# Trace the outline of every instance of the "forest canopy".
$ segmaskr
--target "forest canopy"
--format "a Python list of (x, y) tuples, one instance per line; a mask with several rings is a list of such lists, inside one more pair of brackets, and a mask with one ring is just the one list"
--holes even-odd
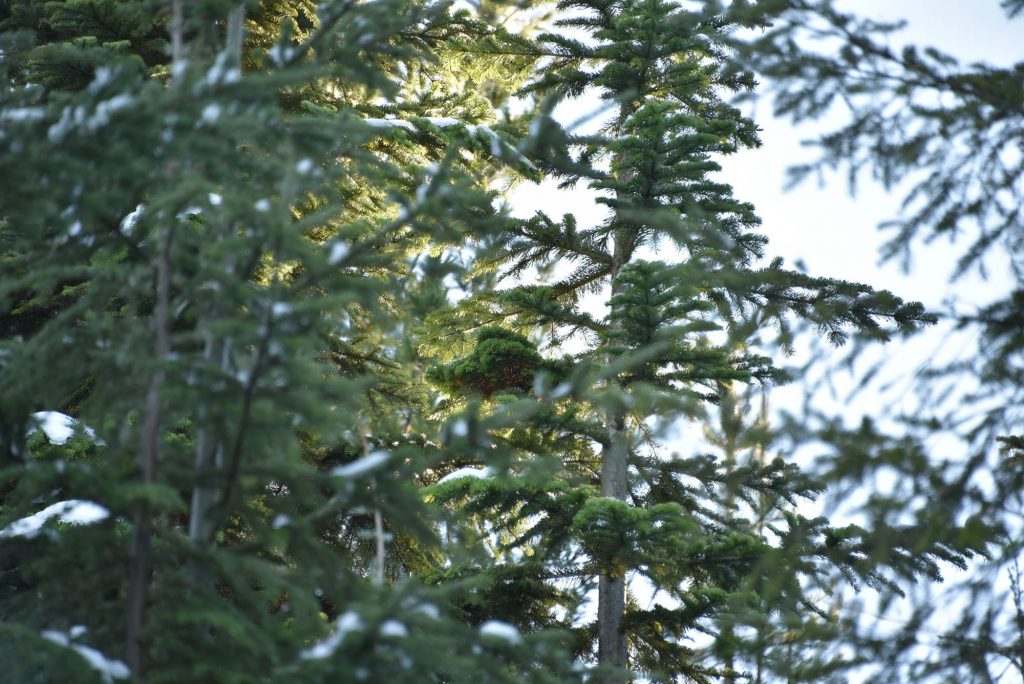
[[(451, 1), (357, 0), (8, 0), (0, 3), (0, 658), (5, 682), (746, 682), (1009, 682), (1024, 674), (1024, 607), (1020, 571), (1024, 451), (1021, 417), (1024, 65), (962, 64), (939, 46), (890, 47), (901, 26), (855, 15), (830, 0), (680, 2), (669, 0)], [(821, 157), (791, 170), (794, 183), (814, 172), (867, 173), (908, 197), (882, 256), (910, 261), (934, 236), (954, 236), (962, 250), (954, 278), (1008, 258), (1006, 295), (975, 310), (931, 310), (896, 293), (788, 264), (776, 254), (755, 207), (721, 178), (731, 157), (762, 144), (748, 100), (763, 97), (798, 125), (843, 109), (842, 124), (814, 141)], [(930, 330), (965, 336), (970, 350), (949, 362), (926, 359), (912, 381), (915, 412), (835, 415), (817, 406), (808, 368), (849, 369), (869, 350)], [(559, 216), (531, 205), (550, 186), (587, 189), (589, 207), (565, 200)], [(802, 411), (772, 409), (773, 388), (795, 384), (810, 397)], [(588, 122), (564, 120), (565, 104), (596, 101)], [(1008, 21), (1024, 13), (1021, 2), (1003, 0)], [(855, 378), (865, 387), (889, 367)]]

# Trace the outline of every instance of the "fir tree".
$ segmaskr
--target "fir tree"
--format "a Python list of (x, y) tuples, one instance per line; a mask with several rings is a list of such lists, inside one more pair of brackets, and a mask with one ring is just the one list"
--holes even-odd
[[(751, 464), (737, 477), (734, 463), (666, 454), (659, 440), (667, 427), (694, 416), (734, 381), (771, 382), (782, 378), (768, 358), (741, 351), (752, 311), (758, 326), (781, 325), (776, 345), (789, 346), (791, 316), (811, 321), (834, 343), (843, 343), (850, 329), (885, 339), (887, 326), (906, 331), (931, 320), (920, 307), (862, 285), (811, 277), (784, 269), (778, 261), (756, 268), (765, 246), (752, 207), (733, 198), (728, 187), (712, 180), (718, 156), (757, 143), (754, 125), (719, 97), (723, 91), (751, 85), (743, 75), (735, 76), (724, 59), (726, 19), (654, 1), (608, 3), (562, 2), (557, 24), (568, 32), (541, 35), (538, 53), (549, 60), (525, 91), (555, 100), (596, 90), (613, 111), (602, 133), (579, 137), (563, 130), (541, 110), (531, 126), (535, 162), (543, 172), (596, 188), (609, 213), (606, 222), (583, 228), (572, 215), (510, 221), (503, 239), (480, 258), (510, 279), (554, 261), (575, 266), (542, 286), (517, 286), (475, 296), (435, 322), (461, 330), (496, 320), (518, 330), (544, 329), (557, 341), (577, 333), (585, 349), (574, 356), (575, 370), (564, 382), (537, 372), (530, 396), (492, 396), (487, 404), (467, 403), (482, 426), (510, 415), (526, 417), (515, 429), (493, 435), (488, 461), (502, 464), (497, 474), (462, 477), (439, 484), (435, 492), (487, 521), (481, 532), (495, 535), (505, 554), (524, 553), (523, 571), (557, 589), (574, 580), (575, 593), (522, 591), (517, 598), (542, 602), (554, 623), (566, 625), (596, 579), (598, 599), (597, 621), (577, 631), (581, 656), (595, 658), (604, 681), (625, 681), (628, 666), (658, 681), (709, 680), (728, 671), (732, 658), (704, 657), (683, 643), (697, 631), (708, 631), (726, 615), (743, 616), (749, 626), (784, 606), (798, 619), (809, 612), (796, 575), (811, 573), (821, 552), (816, 542), (831, 533), (826, 523), (786, 513), (771, 534), (784, 538), (774, 550), (764, 530), (721, 514), (723, 492), (752, 499), (761, 493), (782, 504), (817, 494), (816, 486), (783, 463)], [(645, 611), (625, 594), (626, 577), (634, 572), (670, 598)], [(598, 318), (581, 306), (584, 293), (604, 293), (608, 314)], [(678, 264), (644, 261), (641, 250), (662, 247), (679, 252)], [(472, 362), (475, 352), (434, 372), (442, 380)], [(851, 567), (854, 559), (836, 552), (825, 563)]]
[[(972, 271), (1007, 286), (987, 304), (959, 302), (960, 292), (941, 307), (941, 350), (925, 362), (912, 384), (913, 406), (888, 406), (880, 413), (890, 418), (810, 415), (795, 420), (797, 439), (818, 438), (829, 447), (817, 470), (839, 504), (860, 500), (874, 473), (893, 468), (898, 486), (872, 493), (869, 503), (853, 508), (880, 552), (899, 536), (894, 521), (913, 521), (917, 542), (984, 549), (986, 554), (944, 587), (919, 586), (888, 620), (854, 619), (845, 636), (885, 681), (989, 681), (1024, 676), (1024, 664), (1016, 654), (1024, 640), (1020, 619), (1020, 490), (1019, 453), (1021, 414), (1021, 206), (1022, 168), (1017, 159), (1024, 97), (1024, 63), (961, 62), (955, 45), (908, 45), (896, 50), (905, 21), (876, 21), (858, 9), (823, 0), (731, 4), (730, 10), (744, 20), (765, 26), (750, 42), (737, 42), (745, 65), (760, 72), (778, 113), (798, 124), (841, 112), (843, 124), (808, 133), (817, 154), (810, 162), (790, 169), (794, 185), (814, 173), (845, 172), (851, 190), (868, 179), (904, 196), (899, 213), (879, 227), (889, 234), (880, 256), (911, 273), (913, 266), (934, 259), (927, 245), (939, 237), (961, 247), (949, 281), (967, 289)], [(858, 387), (884, 395), (887, 381), (902, 370), (882, 360), (857, 377)], [(1018, 27), (1024, 5), (1015, 0), (1000, 2), (1010, 31)], [(864, 364), (866, 354), (856, 345), (840, 368)], [(864, 603), (866, 613), (884, 611), (888, 603)], [(926, 567), (920, 573), (935, 577), (941, 567)]]
[[(64, 4), (15, 3), (4, 7), (0, 142), (3, 341), (0, 365), (3, 468), (3, 659), (23, 667), (12, 677), (85, 681), (130, 675), (141, 681), (378, 680), (418, 677), (448, 681), (562, 681), (574, 679), (551, 634), (520, 634), (504, 623), (468, 624), (450, 617), (444, 594), (398, 578), (441, 551), (414, 476), (441, 455), (437, 443), (410, 428), (420, 400), (412, 370), (399, 364), (403, 324), (416, 302), (409, 283), (421, 251), (459, 245), (463, 232), (486, 233), (492, 216), (491, 195), (458, 154), (465, 146), (519, 164), (515, 151), (472, 117), (473, 96), (424, 91), (398, 64), (414, 64), (426, 83), (442, 49), (456, 50), (481, 24), (446, 7), (388, 3), (169, 3), (167, 13), (152, 5), (87, 0)], [(63, 442), (43, 410), (70, 412), (92, 430)], [(465, 116), (455, 127), (432, 115)]]

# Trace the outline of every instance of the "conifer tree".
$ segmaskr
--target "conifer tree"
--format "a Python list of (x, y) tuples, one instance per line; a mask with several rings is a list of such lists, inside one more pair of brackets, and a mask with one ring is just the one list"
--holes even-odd
[[(531, 125), (534, 160), (541, 170), (570, 184), (589, 183), (609, 210), (605, 222), (582, 227), (573, 215), (511, 220), (502, 238), (478, 259), (509, 280), (549, 263), (570, 264), (543, 286), (518, 285), (476, 295), (436, 321), (436, 327), (470, 330), (486, 321), (522, 331), (545, 330), (557, 341), (576, 335), (584, 349), (563, 362), (556, 345), (548, 362), (571, 373), (547, 370), (521, 337), (503, 333), (521, 351), (497, 356), (484, 351), (496, 335), (483, 330), (476, 346), (432, 374), (457, 402), (486, 417), (520, 415), (518, 427), (493, 436), (488, 461), (502, 464), (497, 473), (482, 471), (438, 484), (434, 492), (487, 521), (479, 533), (495, 536), (499, 551), (523, 559), (507, 594), (495, 587), (492, 606), (519, 598), (519, 612), (567, 626), (595, 580), (598, 598), (596, 622), (577, 630), (581, 657), (595, 657), (603, 681), (626, 681), (626, 667), (659, 681), (709, 681), (728, 672), (733, 643), (706, 657), (684, 643), (728, 614), (751, 626), (781, 609), (800, 620), (812, 613), (797, 575), (814, 576), (819, 561), (878, 582), (879, 567), (856, 567), (854, 553), (822, 553), (828, 522), (806, 520), (785, 510), (772, 533), (721, 514), (723, 491), (752, 500), (760, 493), (783, 505), (817, 494), (816, 486), (782, 461), (748, 465), (738, 477), (731, 462), (669, 453), (660, 443), (667, 427), (695, 416), (735, 381), (770, 382), (782, 379), (769, 358), (742, 351), (751, 326), (780, 326), (775, 348), (789, 346), (791, 317), (809, 321), (836, 344), (853, 331), (879, 338), (932, 320), (919, 307), (865, 286), (787, 271), (778, 260), (759, 268), (766, 239), (750, 231), (758, 224), (752, 207), (733, 198), (728, 187), (711, 179), (719, 156), (757, 143), (755, 126), (721, 99), (726, 91), (751, 85), (725, 59), (726, 18), (651, 0), (632, 2), (562, 2), (557, 24), (566, 31), (539, 36), (537, 54), (547, 60), (526, 91), (555, 101), (596, 90), (612, 111), (602, 133), (580, 137), (564, 130), (541, 110)], [(644, 611), (626, 593), (626, 579), (633, 573), (669, 597)], [(587, 293), (603, 294), (607, 314), (597, 317), (581, 305)], [(488, 386), (467, 381), (470, 369), (514, 381)], [(642, 258), (652, 248), (678, 253), (676, 264)], [(943, 555), (944, 549), (928, 548), (920, 556)], [(479, 365), (489, 355), (495, 367)]]
[[(740, 386), (784, 380), (769, 354), (790, 347), (793, 320), (808, 322), (836, 344), (853, 332), (876, 339), (930, 322), (922, 308), (867, 286), (805, 275), (761, 259), (766, 249), (754, 211), (713, 178), (720, 157), (757, 142), (755, 125), (723, 100), (729, 91), (753, 85), (727, 61), (728, 18), (658, 0), (562, 2), (549, 33), (536, 34), (542, 8), (482, 3), (473, 11), (427, 2), (125, 2), (94, 0), (42, 4), (25, 0), (0, 7), (0, 459), (0, 652), (22, 679), (176, 681), (578, 682), (593, 664), (604, 682), (626, 681), (630, 669), (656, 681), (735, 679), (746, 665), (796, 681), (816, 678), (836, 663), (823, 657), (811, 672), (780, 656), (783, 629), (809, 649), (825, 633), (808, 596), (838, 573), (882, 585), (976, 551), (972, 544), (915, 546), (908, 532), (877, 557), (865, 531), (801, 518), (793, 504), (819, 490), (789, 462), (673, 452), (664, 443), (672, 427), (732, 404)], [(605, 222), (586, 227), (573, 216), (514, 219), (497, 205), (502, 182), (550, 177), (591, 186), (608, 212)], [(550, 116), (557, 102), (590, 91), (600, 93), (611, 114), (600, 134), (576, 136)], [(645, 609), (625, 587), (634, 576), (658, 599)], [(578, 625), (591, 590), (599, 596), (595, 621)], [(545, 285), (523, 284), (531, 268), (552, 273)]]
[[(410, 677), (451, 681), (567, 681), (575, 677), (550, 634), (520, 634), (503, 622), (473, 623), (452, 619), (443, 593), (400, 578), (440, 550), (413, 476), (438, 458), (440, 446), (409, 427), (420, 401), (411, 369), (399, 364), (403, 322), (413, 314), (417, 253), (459, 245), (463, 232), (487, 233), (492, 199), (458, 151), (485, 151), (494, 164), (522, 163), (491, 129), (470, 118), (480, 101), (432, 82), (440, 52), (455, 49), (482, 25), (448, 7), (402, 3), (139, 3), (86, 0), (73, 3), (9, 3), (2, 9), (0, 111), (0, 246), (2, 501), (2, 660), (16, 665), (15, 680), (97, 681), (130, 676), (139, 681), (380, 681)], [(488, 67), (469, 58), (456, 74)]]
[[(819, 172), (824, 180), (840, 170), (851, 189), (872, 180), (903, 197), (898, 212), (880, 226), (887, 237), (879, 256), (909, 272), (936, 259), (929, 246), (939, 238), (960, 248), (949, 270), (952, 298), (942, 304), (934, 355), (923, 361), (907, 393), (882, 412), (887, 418), (814, 414), (797, 417), (796, 439), (824, 442), (828, 454), (815, 467), (838, 505), (849, 502), (863, 526), (879, 525), (872, 535), (881, 550), (903, 522), (914, 521), (919, 540), (956, 546), (966, 541), (986, 554), (941, 587), (922, 586), (902, 600), (865, 605), (865, 614), (883, 612), (886, 620), (855, 619), (846, 636), (884, 681), (996, 681), (1024, 677), (1024, 664), (1017, 655), (1024, 640), (1020, 589), (1021, 511), (1021, 295), (1022, 175), (1018, 145), (1023, 126), (1024, 64), (1018, 55), (1000, 64), (993, 53), (967, 64), (957, 56), (963, 45), (909, 43), (902, 31), (907, 21), (878, 21), (861, 8), (825, 0), (789, 0), (730, 4), (729, 10), (764, 29), (736, 43), (745, 65), (759, 72), (777, 113), (795, 124), (822, 119), (826, 128), (806, 131), (815, 156), (789, 170), (791, 185)], [(885, 386), (904, 369), (882, 360), (858, 375), (857, 386), (886, 398)], [(979, 302), (968, 277), (977, 273), (1003, 286), (989, 302)], [(1018, 0), (1001, 1), (1007, 35), (1019, 29), (1024, 5)], [(863, 506), (864, 484), (892, 468), (897, 486), (875, 491)], [(868, 356), (856, 345), (839, 368), (863, 367)], [(998, 9), (990, 6), (943, 8), (951, 13)]]

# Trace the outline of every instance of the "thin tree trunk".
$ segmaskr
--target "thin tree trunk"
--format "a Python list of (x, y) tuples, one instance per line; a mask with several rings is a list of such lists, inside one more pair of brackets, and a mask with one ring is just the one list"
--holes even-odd
[[(725, 469), (730, 476), (734, 473), (737, 465), (738, 438), (742, 425), (739, 415), (735, 386), (731, 382), (719, 381), (717, 387), (721, 403), (720, 408), (720, 423), (722, 446), (725, 458)], [(730, 624), (722, 624), (719, 638), (726, 642), (727, 652), (724, 659), (724, 670), (723, 684), (736, 684), (735, 654), (731, 651), (731, 642), (736, 634)], [(723, 517), (727, 525), (732, 523), (735, 500), (735, 492), (731, 484), (725, 491)]]
[[(624, 669), (628, 666), (627, 643), (623, 622), (625, 614), (625, 576), (614, 576), (602, 574), (599, 579), (598, 612), (598, 660), (600, 665)], [(602, 495), (616, 499), (627, 500), (628, 452), (623, 415), (610, 415), (609, 420), (609, 445), (603, 451), (601, 470)], [(616, 684), (626, 681), (624, 674), (607, 676), (603, 681), (607, 684)]]
[[(601, 574), (599, 578), (598, 597), (598, 665), (619, 669), (620, 673), (607, 675), (602, 679), (603, 684), (622, 684), (627, 681), (625, 671), (628, 666), (627, 640), (624, 625), (626, 597), (626, 577)], [(600, 474), (602, 495), (624, 501), (628, 494), (628, 436), (625, 426), (625, 416), (622, 409), (616, 408), (609, 411), (606, 418), (608, 442), (603, 449)], [(628, 260), (627, 248), (628, 236), (618, 232), (615, 239), (613, 262), (609, 275), (612, 282), (610, 297), (616, 294), (614, 282), (622, 267)]]
[[(151, 379), (147, 395), (139, 466), (142, 485), (146, 487), (155, 481), (157, 463), (159, 458), (161, 411), (161, 392), (165, 374), (162, 364), (170, 353), (169, 312), (171, 270), (171, 251), (174, 234), (173, 227), (168, 230), (157, 259), (154, 319), (154, 344), (155, 358), (158, 365)], [(135, 513), (131, 549), (130, 583), (127, 599), (126, 640), (126, 661), (134, 677), (141, 677), (146, 669), (145, 626), (152, 566), (152, 522), (147, 504), (141, 503)], [(172, 0), (170, 33), (172, 64), (178, 64), (183, 57), (183, 28), (184, 0)]]
[[(629, 664), (626, 643), (626, 632), (623, 626), (623, 619), (626, 615), (626, 576), (614, 576), (602, 573), (598, 581), (597, 608), (597, 657), (600, 665), (625, 670)], [(625, 437), (624, 421), (622, 416), (609, 416), (609, 445), (605, 448), (601, 461), (601, 494), (612, 499), (626, 500), (629, 453)], [(605, 684), (619, 684), (626, 681), (626, 676), (622, 674), (604, 677)]]
[(375, 536), (376, 542), (376, 562), (375, 583), (379, 586), (383, 586), (385, 579), (386, 551), (386, 544), (385, 533), (382, 514), (379, 508), (375, 508), (374, 513)]
[[(142, 676), (146, 665), (144, 635), (152, 561), (152, 523), (147, 505), (143, 502), (136, 511), (132, 541), (132, 560), (127, 612), (126, 661), (134, 676)], [(142, 446), (139, 466), (143, 486), (152, 484), (155, 480), (159, 452), (161, 413), (161, 391), (165, 374), (162, 366), (158, 366), (151, 379), (147, 395)], [(168, 325), (173, 231), (169, 231), (156, 262), (156, 298), (154, 316), (155, 356), (157, 363), (162, 364), (171, 351)]]
[(243, 3), (235, 6), (229, 11), (227, 23), (226, 40), (226, 51), (233, 66), (240, 68), (244, 41), (244, 31), (245, 9)]
[[(214, 526), (211, 511), (218, 502), (219, 489), (210, 480), (212, 474), (223, 467), (224, 455), (223, 440), (212, 438), (210, 429), (204, 425), (208, 408), (202, 405), (199, 410), (200, 414), (200, 421), (203, 425), (198, 432), (195, 465), (195, 472), (198, 480), (193, 490), (190, 512), (189, 538), (192, 543), (201, 545), (209, 542), (213, 536)], [(223, 342), (209, 342), (203, 356), (209, 364), (219, 356), (221, 373), (227, 373), (230, 365), (230, 346)]]
[(171, 0), (171, 24), (170, 28), (171, 40), (172, 64), (176, 64), (180, 62), (183, 57), (183, 50), (184, 0)]
[[(376, 551), (374, 565), (374, 581), (376, 585), (383, 586), (385, 581), (386, 555), (386, 544), (384, 524), (381, 510), (378, 506), (373, 512), (374, 528), (374, 537), (376, 544)], [(362, 449), (363, 457), (370, 453), (370, 446), (367, 437), (367, 432), (360, 421), (358, 430)], [(375, 487), (375, 495), (379, 497)]]
[[(224, 454), (223, 441), (212, 439), (209, 428), (205, 424), (207, 406), (199, 406), (201, 428), (197, 437), (195, 473), (198, 480), (193, 490), (190, 511), (189, 537), (192, 544), (208, 544), (215, 530), (210, 510), (218, 503), (218, 488), (208, 481), (213, 471), (223, 467)], [(228, 12), (225, 50), (229, 67), (240, 68), (244, 41), (245, 7), (239, 3)], [(208, 365), (220, 356), (220, 371), (227, 373), (230, 362), (230, 347), (222, 341), (208, 338), (204, 352), (204, 359)]]

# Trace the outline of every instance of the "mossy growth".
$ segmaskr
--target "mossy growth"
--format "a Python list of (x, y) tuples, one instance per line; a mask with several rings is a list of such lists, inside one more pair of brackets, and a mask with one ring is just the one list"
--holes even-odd
[(453, 394), (476, 395), (490, 398), (496, 394), (528, 394), (532, 390), (536, 375), (540, 372), (550, 373), (554, 382), (567, 376), (571, 368), (569, 359), (557, 360), (544, 359), (530, 340), (522, 335), (500, 327), (490, 326), (479, 330), (476, 336), (476, 346), (471, 354), (448, 364), (433, 367), (427, 373), (428, 379)]

